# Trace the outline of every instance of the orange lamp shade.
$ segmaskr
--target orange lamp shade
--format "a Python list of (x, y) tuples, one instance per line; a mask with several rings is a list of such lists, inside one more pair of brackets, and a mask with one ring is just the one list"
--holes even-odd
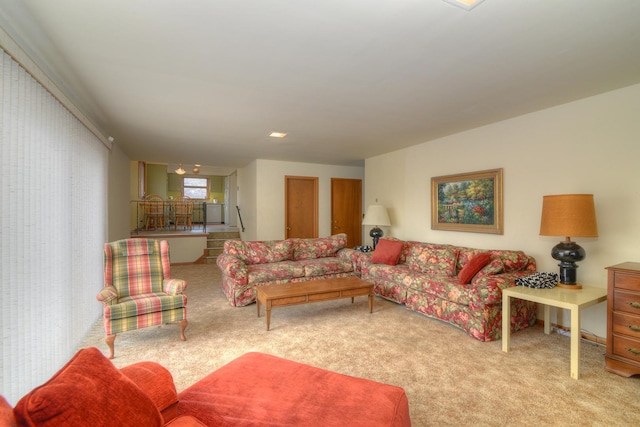
[(543, 203), (540, 230), (540, 235), (547, 236), (586, 237), (598, 237), (598, 233), (594, 203), (593, 195), (589, 194), (565, 194), (563, 195), (551, 195), (543, 196)]

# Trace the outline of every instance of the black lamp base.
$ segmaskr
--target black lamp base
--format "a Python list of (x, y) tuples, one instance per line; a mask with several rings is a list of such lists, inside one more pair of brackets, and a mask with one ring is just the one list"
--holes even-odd
[(576, 243), (568, 239), (565, 241), (560, 243), (553, 248), (551, 253), (552, 257), (561, 263), (557, 265), (560, 267), (559, 271), (560, 285), (568, 285), (562, 287), (576, 289), (580, 289), (581, 285), (577, 285), (577, 271), (578, 265), (575, 263), (584, 259), (586, 254), (583, 248)]
[(375, 250), (376, 247), (378, 242), (379, 238), (383, 236), (383, 230), (377, 227), (375, 227), (370, 230), (370, 233), (369, 233), (372, 238), (373, 242), (373, 249)]

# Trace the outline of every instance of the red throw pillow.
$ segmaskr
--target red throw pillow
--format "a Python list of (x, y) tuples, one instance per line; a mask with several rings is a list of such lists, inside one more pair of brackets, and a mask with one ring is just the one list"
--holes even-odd
[(20, 400), (14, 409), (14, 414), (19, 425), (76, 426), (121, 426), (126, 425), (149, 426), (162, 426), (163, 422), (162, 416), (148, 396), (123, 374), (97, 348), (86, 348), (78, 351), (72, 359), (46, 383), (34, 389)]
[(461, 283), (466, 284), (470, 283), (472, 279), (485, 265), (489, 263), (491, 256), (489, 252), (484, 252), (476, 255), (462, 268), (458, 275)]
[(371, 262), (381, 264), (396, 265), (400, 258), (403, 248), (404, 243), (402, 241), (398, 241), (386, 239), (381, 239), (378, 243), (372, 255)]

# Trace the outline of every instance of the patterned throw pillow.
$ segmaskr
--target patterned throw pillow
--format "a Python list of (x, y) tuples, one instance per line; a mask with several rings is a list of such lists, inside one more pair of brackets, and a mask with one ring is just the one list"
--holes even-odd
[(452, 276), (454, 275), (457, 255), (458, 251), (452, 248), (422, 248), (415, 245), (412, 249), (411, 254), (407, 262), (410, 268), (425, 273)]
[(516, 285), (520, 286), (524, 286), (534, 288), (551, 288), (555, 287), (558, 283), (559, 278), (557, 273), (538, 272), (533, 274), (515, 279)]
[(504, 265), (502, 260), (498, 258), (493, 258), (490, 262), (479, 271), (475, 276), (476, 279), (483, 277), (488, 276), (499, 274), (504, 272)]

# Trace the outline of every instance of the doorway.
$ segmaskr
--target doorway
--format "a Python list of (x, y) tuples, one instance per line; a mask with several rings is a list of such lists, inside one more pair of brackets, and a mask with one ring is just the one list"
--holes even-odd
[(331, 234), (347, 233), (347, 247), (353, 248), (362, 244), (362, 181), (358, 179), (353, 179), (331, 178)]
[(310, 177), (285, 176), (285, 238), (314, 238), (318, 237), (318, 177)]

